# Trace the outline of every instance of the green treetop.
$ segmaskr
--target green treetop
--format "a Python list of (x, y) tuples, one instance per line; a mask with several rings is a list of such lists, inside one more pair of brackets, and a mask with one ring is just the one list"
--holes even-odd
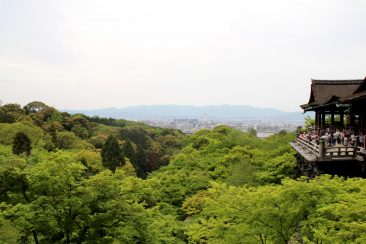
[(14, 154), (19, 155), (25, 152), (28, 157), (31, 153), (31, 141), (27, 135), (21, 132), (18, 132), (15, 136), (14, 140), (13, 141), (13, 145), (12, 150)]
[(117, 140), (114, 136), (110, 135), (107, 139), (102, 148), (101, 152), (102, 162), (104, 166), (109, 168), (110, 170), (114, 172), (116, 168), (116, 167), (124, 165), (125, 162), (123, 153), (122, 152), (121, 148)]

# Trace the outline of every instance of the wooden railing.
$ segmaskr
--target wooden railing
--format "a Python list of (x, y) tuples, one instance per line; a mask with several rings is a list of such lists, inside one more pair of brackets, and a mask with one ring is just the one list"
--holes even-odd
[(350, 158), (354, 159), (358, 156), (361, 156), (366, 154), (366, 150), (365, 149), (361, 147), (345, 146), (341, 146), (329, 147), (325, 146), (324, 142), (319, 145), (316, 144), (300, 138), (297, 138), (296, 141), (297, 143), (309, 151), (313, 154), (320, 160), (333, 160)]
[(325, 150), (325, 154), (324, 154), (326, 159), (343, 158), (355, 158), (357, 154), (357, 148), (355, 147), (343, 146), (339, 146), (341, 147), (326, 147)]
[(309, 142), (309, 141), (299, 138), (295, 138), (297, 139), (295, 141), (299, 144), (307, 149), (317, 156), (319, 156), (319, 146), (317, 144)]

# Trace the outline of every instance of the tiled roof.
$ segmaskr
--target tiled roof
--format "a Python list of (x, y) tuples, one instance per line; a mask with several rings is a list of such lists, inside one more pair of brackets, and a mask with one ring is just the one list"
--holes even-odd
[(312, 79), (312, 83), (314, 84), (325, 85), (358, 85), (362, 84), (364, 80), (359, 79), (349, 80), (320, 80)]
[(323, 106), (343, 99), (352, 95), (357, 91), (359, 91), (359, 89), (366, 80), (356, 79), (358, 80), (320, 80), (312, 79), (311, 90), (310, 98), (308, 104), (300, 105), (304, 110), (311, 109), (319, 106)]

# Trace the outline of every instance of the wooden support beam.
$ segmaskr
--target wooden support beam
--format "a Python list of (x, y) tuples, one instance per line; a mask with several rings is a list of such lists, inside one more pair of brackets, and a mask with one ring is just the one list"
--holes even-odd
[(322, 128), (322, 114), (319, 110), (318, 115), (318, 126), (319, 124), (318, 128)]
[(349, 118), (350, 126), (354, 127), (355, 123), (355, 119), (352, 107), (350, 109)]
[(330, 128), (333, 129), (334, 125), (334, 111), (333, 113), (332, 111), (331, 116)]
[(343, 129), (344, 127), (344, 113), (342, 110), (340, 113), (340, 124)]
[(322, 111), (321, 116), (321, 127), (324, 128), (325, 128), (326, 124), (326, 123), (325, 119), (326, 115), (324, 111)]
[(318, 114), (319, 114), (317, 110), (315, 113), (315, 124), (318, 129), (319, 117), (318, 119)]
[(365, 112), (362, 112), (360, 115), (360, 129), (363, 133), (366, 129), (366, 116)]

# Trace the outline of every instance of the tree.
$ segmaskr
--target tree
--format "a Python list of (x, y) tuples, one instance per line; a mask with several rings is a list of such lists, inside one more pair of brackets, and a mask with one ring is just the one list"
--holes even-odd
[(205, 138), (200, 138), (192, 144), (192, 146), (193, 148), (198, 150), (203, 147), (208, 145), (209, 144), (209, 140)]
[(63, 126), (64, 126), (66, 130), (71, 130), (75, 127), (77, 126), (82, 128), (89, 129), (90, 129), (90, 123), (86, 117), (84, 117), (86, 116), (81, 114), (77, 114), (70, 117), (65, 118), (63, 122)]
[(28, 157), (31, 153), (31, 141), (27, 135), (21, 132), (18, 132), (15, 137), (13, 141), (13, 145), (12, 150), (14, 154), (19, 155), (25, 152)]
[(31, 113), (35, 113), (43, 110), (47, 108), (49, 108), (49, 106), (48, 106), (42, 102), (36, 101), (32, 102), (31, 102), (24, 106), (23, 108), (27, 114)]
[(306, 131), (310, 129), (309, 128), (315, 125), (315, 119), (311, 118), (310, 116), (306, 116), (304, 119), (305, 121), (305, 125), (304, 127)]
[(147, 157), (145, 150), (142, 147), (138, 146), (137, 146), (136, 153), (136, 164), (134, 164), (135, 169), (138, 176), (142, 178), (146, 178), (147, 172), (149, 171)]
[(78, 143), (79, 143), (79, 139), (74, 133), (66, 131), (56, 132), (56, 144), (58, 148), (65, 149), (69, 149), (76, 148)]
[[(0, 243), (111, 243), (116, 239), (123, 243), (150, 243), (147, 226), (151, 221), (143, 206), (141, 195), (147, 188), (141, 188), (143, 182), (134, 177), (126, 177), (126, 173), (122, 169), (113, 174), (109, 171), (104, 171), (94, 176), (85, 177), (86, 167), (67, 156), (62, 152), (58, 152), (56, 160), (51, 158), (40, 162), (22, 171), (18, 168), (14, 169), (13, 163), (4, 169), (0, 167), (1, 171), (4, 171), (2, 176), (11, 176), (22, 177), (26, 183), (26, 187), (22, 190), (24, 198), (16, 191), (15, 187), (22, 188), (22, 181), (16, 179), (9, 189), (9, 204), (3, 204), (0, 213)], [(5, 230), (7, 235), (1, 235)]]
[(10, 104), (6, 104), (1, 107), (2, 111), (6, 113), (25, 114), (24, 113), (24, 111), (19, 104), (13, 103), (8, 103)]
[(19, 104), (13, 103), (9, 103), (11, 104), (6, 104), (2, 106), (0, 106), (0, 123), (13, 123), (23, 116), (24, 115), (24, 111)]
[(257, 136), (257, 130), (256, 129), (252, 127), (253, 128), (248, 129), (248, 134), (252, 136)]
[(5, 113), (0, 110), (0, 123), (14, 123), (15, 121), (15, 119), (13, 115), (6, 113)]
[(130, 161), (133, 164), (137, 161), (136, 156), (136, 152), (131, 141), (127, 140), (123, 143), (122, 149), (123, 153)]
[(109, 168), (112, 172), (115, 172), (116, 167), (124, 165), (125, 161), (124, 156), (116, 138), (113, 135), (109, 136), (104, 144), (102, 149), (101, 152), (102, 161), (104, 166)]

